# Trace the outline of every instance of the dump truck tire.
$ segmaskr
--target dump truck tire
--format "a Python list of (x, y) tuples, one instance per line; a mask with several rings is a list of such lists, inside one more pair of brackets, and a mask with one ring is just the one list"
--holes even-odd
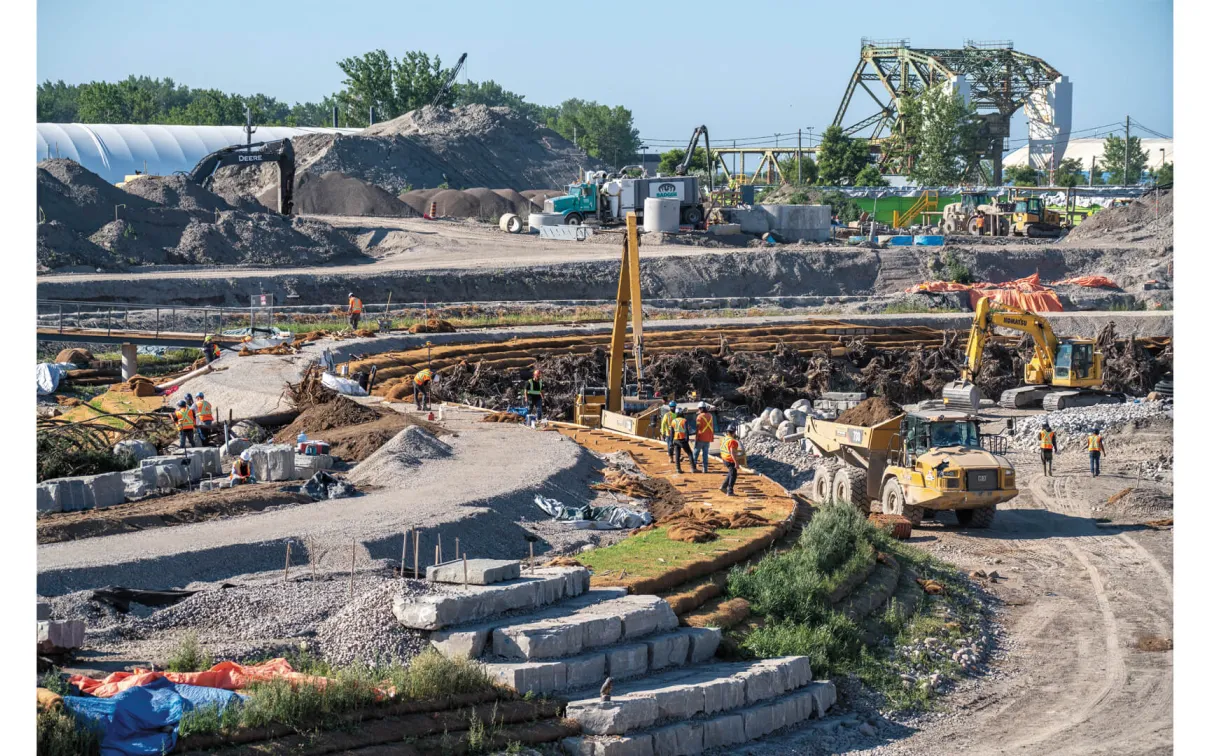
[(883, 513), (900, 515), (909, 520), (914, 528), (919, 526), (923, 518), (924, 508), (906, 505), (906, 498), (899, 482), (893, 478), (886, 481), (883, 486), (881, 499)]
[(573, 212), (566, 215), (564, 221), (565, 225), (574, 226), (580, 226), (583, 222), (583, 217), (578, 213)]
[(972, 509), (958, 510), (954, 511), (961, 526), (977, 529), (985, 529), (991, 527), (995, 517), (997, 506), (993, 505)]
[(870, 504), (865, 494), (865, 472), (855, 467), (848, 465), (844, 465), (837, 470), (833, 477), (832, 490), (832, 500), (848, 502), (862, 512), (868, 514), (870, 508)]
[(832, 498), (832, 493), (834, 465), (828, 461), (816, 467), (809, 491), (809, 497), (814, 504), (823, 504)]

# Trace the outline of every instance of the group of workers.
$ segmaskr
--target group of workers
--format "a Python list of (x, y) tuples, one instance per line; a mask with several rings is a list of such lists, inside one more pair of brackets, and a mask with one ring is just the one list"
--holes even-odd
[[(702, 474), (708, 473), (709, 448), (715, 437), (715, 420), (708, 405), (702, 405), (691, 424), (685, 414), (685, 409), (673, 401), (669, 401), (667, 410), (661, 418), (660, 432), (666, 442), (669, 461), (675, 464), (678, 473), (683, 473), (682, 456), (689, 457), (690, 473), (698, 473), (699, 459)], [(734, 496), (734, 488), (738, 473), (738, 454), (740, 446), (733, 429), (729, 426), (720, 445), (720, 457), (727, 471), (724, 481), (719, 490), (729, 496)], [(688, 441), (692, 435), (694, 443), (691, 449)]]
[(191, 443), (196, 447), (206, 446), (205, 434), (214, 427), (215, 413), (213, 406), (205, 398), (204, 392), (198, 392), (195, 399), (192, 394), (186, 394), (185, 398), (178, 401), (174, 416), (175, 426), (179, 433), (179, 446), (183, 450)]
[[(1044, 421), (1042, 427), (1039, 431), (1039, 446), (1044, 476), (1053, 477), (1053, 459), (1058, 450), (1055, 431), (1051, 427), (1048, 421)], [(1093, 428), (1085, 440), (1085, 449), (1089, 456), (1090, 472), (1093, 477), (1098, 477), (1100, 473), (1100, 463), (1102, 455), (1105, 450), (1105, 443), (1099, 428)]]

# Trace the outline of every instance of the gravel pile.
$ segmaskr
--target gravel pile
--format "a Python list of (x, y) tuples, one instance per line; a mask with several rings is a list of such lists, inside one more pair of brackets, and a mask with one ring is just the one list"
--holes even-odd
[(405, 202), (380, 188), (357, 178), (334, 172), (330, 172), (317, 176), (309, 174), (297, 186), (295, 194), (295, 208), (298, 213), (355, 216), (386, 217), (413, 217), (418, 214)]
[(429, 643), (423, 633), (402, 627), (392, 611), (393, 600), (398, 594), (419, 595), (430, 592), (430, 584), (416, 580), (394, 580), (362, 594), (318, 625), (316, 636), (320, 655), (330, 663), (341, 665), (360, 663), (375, 666), (385, 665), (395, 661), (403, 662), (420, 652)]
[(349, 480), (358, 485), (392, 486), (397, 484), (424, 461), (449, 457), (452, 453), (452, 448), (419, 426), (409, 426), (399, 433), (377, 451), (358, 464), (348, 475)]
[(1044, 421), (1048, 421), (1055, 432), (1073, 437), (1082, 444), (1079, 437), (1090, 432), (1094, 428), (1099, 428), (1103, 434), (1115, 428), (1138, 421), (1165, 415), (1172, 418), (1173, 407), (1170, 401), (1136, 401), (1123, 404), (1073, 408), (1028, 417), (1019, 421), (1010, 437), (1012, 446), (1019, 449), (1033, 450), (1036, 446), (1039, 431)]
[(780, 441), (766, 434), (757, 433), (749, 435), (743, 440), (743, 446), (748, 456), (748, 466), (767, 476), (790, 491), (802, 489), (810, 483), (814, 476), (814, 468), (822, 459), (811, 455), (802, 447), (801, 442), (788, 442)]

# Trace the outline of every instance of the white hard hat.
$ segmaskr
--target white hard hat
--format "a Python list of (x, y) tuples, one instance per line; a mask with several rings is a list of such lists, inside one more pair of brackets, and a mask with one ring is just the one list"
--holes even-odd
[(240, 455), (240, 459), (246, 462), (251, 460), (251, 455), (249, 450), (244, 450)]

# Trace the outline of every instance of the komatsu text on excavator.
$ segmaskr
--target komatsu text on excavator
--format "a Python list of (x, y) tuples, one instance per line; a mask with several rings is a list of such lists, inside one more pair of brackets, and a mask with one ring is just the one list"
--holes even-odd
[(1060, 338), (1056, 336), (1048, 320), (1040, 315), (1003, 304), (993, 304), (989, 297), (978, 301), (966, 348), (966, 362), (960, 378), (944, 387), (942, 397), (947, 406), (967, 410), (978, 409), (981, 396), (974, 382), (981, 368), (985, 348), (997, 327), (1029, 334), (1034, 341), (1034, 354), (1023, 370), (1026, 385), (1003, 392), (999, 404), (1007, 408), (1042, 407), (1050, 412), (1070, 407), (1122, 403), (1125, 399), (1124, 394), (1103, 390), (1103, 356), (1092, 339)]

